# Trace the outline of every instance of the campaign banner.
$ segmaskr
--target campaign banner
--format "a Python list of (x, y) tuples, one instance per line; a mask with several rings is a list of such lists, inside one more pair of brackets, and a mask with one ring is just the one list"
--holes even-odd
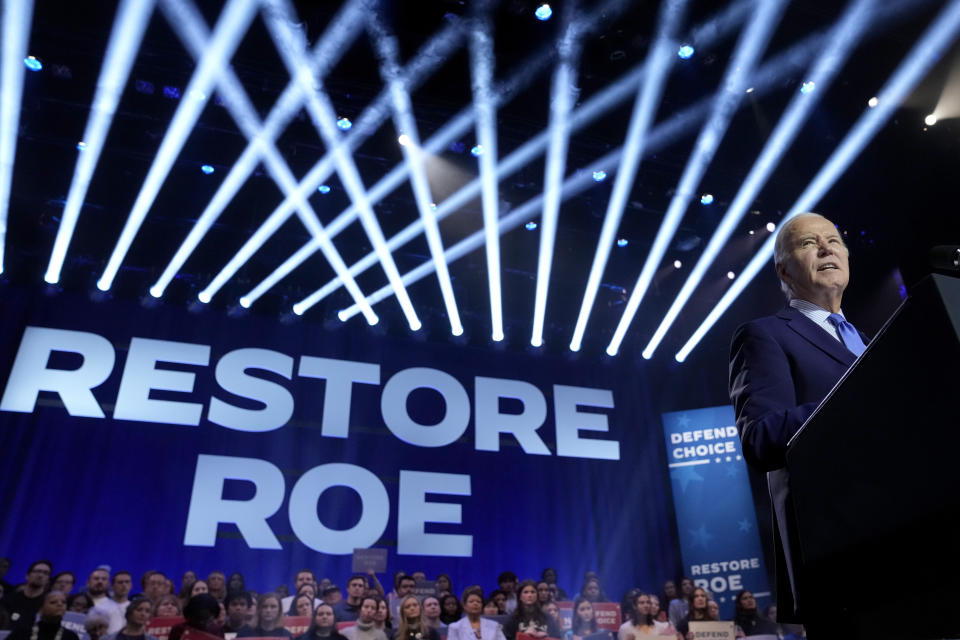
[(61, 621), (61, 626), (70, 630), (77, 634), (80, 640), (89, 640), (89, 635), (86, 630), (84, 624), (87, 618), (87, 614), (71, 611), (67, 611), (64, 615)]
[(283, 628), (287, 629), (294, 637), (301, 635), (306, 632), (312, 621), (310, 616), (285, 616), (283, 619)]
[[(596, 602), (592, 604), (598, 628), (617, 632), (622, 624), (622, 616), (620, 604), (611, 602)], [(562, 621), (562, 628), (565, 630), (570, 629), (572, 625), (573, 607), (573, 601), (561, 601), (557, 603)]]
[(731, 621), (691, 621), (689, 624), (689, 630), (695, 640), (735, 640), (735, 624)]
[[(221, 640), (218, 635), (210, 633), (188, 626), (184, 630), (180, 640)], [(258, 640), (270, 640), (267, 638), (262, 638)], [(251, 640), (255, 640), (252, 637)]]
[(358, 548), (353, 550), (353, 556), (351, 569), (354, 574), (360, 573), (365, 574), (372, 570), (375, 573), (385, 573), (387, 570), (387, 550), (383, 548)]
[(740, 590), (747, 589), (753, 593), (761, 609), (770, 602), (770, 593), (748, 475), (731, 405), (662, 414), (667, 464), (669, 470), (684, 574), (692, 578), (696, 584), (710, 592), (720, 607), (721, 616), (733, 618), (734, 598)]
[(416, 596), (422, 601), (426, 597), (431, 596), (436, 597), (437, 593), (436, 581), (428, 580), (417, 581), (412, 594)]
[(177, 625), (185, 622), (185, 618), (181, 616), (175, 616), (173, 617), (156, 617), (151, 619), (147, 625), (145, 631), (146, 634), (157, 638), (157, 640), (168, 640), (169, 635), (172, 628)]

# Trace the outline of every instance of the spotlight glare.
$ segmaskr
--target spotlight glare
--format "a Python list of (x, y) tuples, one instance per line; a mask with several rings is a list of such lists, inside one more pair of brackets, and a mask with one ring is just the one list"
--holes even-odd
[(755, 235), (755, 230), (752, 229), (748, 231), (748, 234), (752, 236)]
[(105, 292), (110, 289), (110, 283), (105, 281), (102, 278), (97, 281), (96, 285), (99, 290)]
[[(695, 51), (694, 47), (690, 45), (682, 45), (676, 54), (682, 59), (688, 59), (692, 57)], [(615, 355), (614, 353), (610, 355)]]
[(673, 262), (673, 265), (675, 269), (679, 269), (682, 268), (682, 262), (678, 259)]
[(462, 326), (459, 326), (452, 328), (452, 335), (457, 336), (461, 336), (464, 332), (463, 328)]
[(776, 230), (776, 226), (774, 222), (769, 222), (766, 224), (766, 228), (768, 232), (772, 233)]
[(802, 84), (800, 91), (805, 94), (811, 93), (815, 88), (815, 81), (807, 81)]
[(712, 194), (706, 193), (701, 196), (700, 200), (701, 204), (705, 205), (709, 205), (714, 202), (714, 198)]
[(530, 342), (533, 347), (537, 347), (538, 348), (542, 346), (543, 344), (542, 338), (538, 336), (533, 336)]
[(872, 108), (876, 107), (879, 103), (879, 102), (878, 98), (874, 96), (875, 97), (871, 97), (868, 101), (868, 105), (871, 109)]
[(320, 184), (317, 189), (319, 193), (323, 194), (327, 194), (331, 191), (331, 187), (330, 186), (325, 184)]
[(406, 146), (410, 145), (412, 141), (410, 137), (406, 134), (401, 134), (398, 138), (398, 143), (402, 146)]
[(206, 290), (199, 292), (198, 297), (197, 295), (198, 300), (202, 303), (207, 304), (211, 301), (211, 296)]
[(602, 170), (597, 170), (592, 173), (593, 180), (596, 182), (600, 182), (604, 181), (607, 177), (606, 171)]
[(501, 332), (494, 332), (491, 337), (493, 341), (498, 342), (503, 341), (504, 339), (504, 334)]
[(152, 297), (159, 299), (163, 294), (163, 290), (155, 285), (150, 287), (149, 292)]
[(239, 299), (239, 302), (240, 306), (246, 309), (250, 307), (252, 303), (249, 297), (245, 296), (244, 296)]
[(617, 246), (620, 247), (624, 247), (628, 245), (629, 241), (625, 238), (621, 238), (617, 240)]
[(352, 125), (351, 120), (345, 117), (341, 117), (336, 121), (337, 126), (340, 130), (345, 131), (351, 129)]
[(931, 113), (924, 118), (924, 123), (928, 126), (934, 126), (937, 122), (937, 118), (935, 114)]
[(728, 271), (726, 275), (726, 277), (730, 280), (734, 280), (735, 278), (736, 277), (734, 272), (732, 271)]
[(532, 231), (536, 229), (537, 229), (538, 225), (536, 222), (532, 221), (525, 223), (525, 227), (528, 231)]
[(475, 157), (479, 157), (483, 154), (484, 148), (483, 150), (483, 146), (478, 144), (474, 146), (471, 150), (471, 154)]
[(79, 141), (76, 145), (76, 149), (81, 152), (86, 150), (87, 146), (86, 142), (82, 141)]
[(31, 71), (37, 72), (42, 70), (43, 66), (40, 60), (35, 57), (31, 55), (24, 58), (24, 65)]
[(748, 94), (749, 94), (755, 91), (754, 87), (748, 87), (745, 92)]
[(535, 15), (538, 20), (543, 21), (549, 20), (552, 15), (552, 9), (549, 4), (545, 3), (538, 7), (535, 11)]
[(216, 169), (211, 165), (205, 164), (201, 166), (201, 171), (206, 175), (210, 175), (214, 173)]

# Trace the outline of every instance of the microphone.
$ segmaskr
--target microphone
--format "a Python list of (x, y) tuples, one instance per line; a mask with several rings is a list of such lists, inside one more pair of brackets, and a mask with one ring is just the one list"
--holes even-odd
[(942, 245), (931, 248), (928, 259), (931, 267), (940, 270), (945, 270), (960, 271), (960, 246), (952, 245)]

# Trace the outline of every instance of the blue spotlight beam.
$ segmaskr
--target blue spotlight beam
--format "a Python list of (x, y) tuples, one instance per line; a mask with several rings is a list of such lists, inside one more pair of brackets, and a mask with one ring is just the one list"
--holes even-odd
[[(300, 83), (294, 79), (290, 81), (264, 121), (263, 129), (255, 141), (251, 142), (236, 161), (154, 285), (150, 289), (152, 295), (160, 297), (209, 230), (233, 199), (259, 163), (262, 153), (260, 140), (274, 141), (303, 106), (304, 97)], [(310, 63), (311, 74), (322, 79), (336, 64), (362, 29), (366, 0), (350, 0), (331, 21), (315, 45)], [(318, 242), (316, 250), (321, 249)]]
[[(508, 78), (494, 85), (492, 93), (495, 108), (506, 103), (520, 90), (528, 85), (556, 56), (556, 46), (545, 46), (515, 70)], [(471, 106), (462, 110), (422, 145), (426, 153), (437, 153), (465, 134), (475, 122), (475, 107)], [(306, 260), (316, 249), (315, 243), (308, 242), (242, 298), (250, 305)], [(370, 201), (375, 204), (403, 183), (409, 175), (409, 166), (405, 162), (398, 165), (372, 187), (368, 194)], [(623, 0), (607, 0), (583, 18), (581, 24), (584, 33), (592, 33), (603, 20), (618, 15), (626, 6)], [(260, 245), (265, 239), (253, 242), (263, 229), (262, 226), (213, 282), (226, 281)], [(408, 92), (412, 87), (411, 77), (417, 78), (423, 64), (411, 70), (419, 59), (434, 63), (447, 57), (428, 46), (408, 67), (405, 75)], [(338, 288), (341, 284), (335, 279), (294, 307), (297, 313), (302, 313)], [(331, 238), (351, 223), (358, 216), (355, 207), (351, 206), (339, 214), (327, 228)], [(451, 211), (453, 197), (446, 200), (438, 207), (437, 216), (441, 220), (443, 210)], [(379, 98), (376, 105), (364, 113), (386, 113)], [(282, 215), (283, 211), (279, 209), (272, 215)], [(457, 202), (460, 207), (468, 198)], [(390, 98), (388, 93), (380, 98)]]
[(796, 93), (754, 164), (733, 201), (669, 309), (642, 353), (644, 358), (650, 359), (667, 332), (717, 256), (784, 155), (851, 52), (868, 30), (877, 0), (853, 0), (831, 31), (827, 41), (827, 47), (813, 65), (806, 78), (816, 84), (818, 90), (811, 94)]
[[(878, 131), (893, 115), (895, 110), (960, 34), (960, 0), (951, 0), (927, 28), (878, 94), (879, 104), (872, 108), (868, 107), (803, 192), (784, 218), (784, 222), (795, 215), (810, 210), (829, 190)], [(771, 235), (712, 310), (674, 357), (679, 362), (683, 362), (733, 302), (743, 291), (761, 269), (767, 266), (774, 250), (775, 236)]]
[(157, 0), (123, 0), (118, 9), (92, 104), (92, 108), (82, 140), (87, 145), (82, 153), (78, 154), (76, 165), (70, 188), (44, 279), (49, 283), (55, 283), (59, 281), (63, 264), (92, 178), (104, 146), (118, 104), (129, 77), (130, 71)]
[(544, 181), (544, 203), (541, 218), (541, 227), (531, 344), (536, 347), (542, 346), (547, 299), (560, 206), (560, 191), (565, 173), (569, 139), (568, 116), (578, 95), (576, 87), (581, 46), (576, 21), (572, 19), (575, 5), (571, 4), (564, 11), (565, 23), (564, 36), (560, 43), (560, 59), (552, 79), (550, 102), (550, 118), (548, 126), (550, 141), (547, 152)]
[(646, 77), (636, 97), (624, 148), (625, 154), (615, 181), (607, 208), (597, 247), (570, 345), (572, 351), (579, 350), (619, 225), (643, 155), (647, 132), (655, 116), (674, 55), (674, 36), (682, 21), (686, 6), (686, 0), (669, 0), (662, 5), (657, 35), (646, 61)]
[(622, 341), (677, 229), (696, 188), (712, 159), (744, 94), (747, 80), (760, 56), (765, 49), (785, 7), (784, 0), (766, 0), (759, 2), (749, 23), (738, 42), (715, 100), (714, 110), (710, 118), (701, 131), (677, 188), (614, 334), (606, 350), (609, 355), (616, 355)]
[[(459, 46), (464, 35), (464, 22), (458, 20), (449, 25), (431, 39), (428, 43), (406, 67), (402, 77), (408, 91), (417, 87)], [(294, 200), (288, 198), (280, 203), (215, 277), (206, 289), (212, 296), (225, 284), (289, 217), (296, 209)], [(354, 123), (338, 146), (346, 153), (351, 153), (376, 131), (390, 115), (391, 95), (389, 89), (385, 89)], [(334, 150), (329, 150), (300, 181), (295, 195), (299, 198), (308, 198), (318, 186), (328, 178), (335, 168)], [(352, 205), (349, 215), (340, 214), (330, 225), (331, 230), (339, 225), (337, 233), (359, 216), (359, 210)], [(336, 232), (331, 231), (327, 234), (331, 236)]]
[(368, 26), (380, 59), (381, 77), (390, 90), (393, 99), (395, 128), (398, 134), (408, 135), (411, 143), (400, 147), (409, 170), (410, 178), (420, 219), (423, 223), (430, 253), (433, 261), (452, 334), (456, 336), (463, 334), (463, 330), (450, 276), (444, 257), (444, 249), (441, 235), (432, 204), (433, 200), (424, 166), (424, 151), (421, 147), (419, 132), (414, 116), (410, 97), (401, 78), (397, 41), (376, 12), (368, 17)]
[(472, 34), (470, 44), (471, 77), (476, 127), (476, 137), (483, 152), (478, 157), (482, 190), (481, 199), (488, 279), (488, 292), (491, 314), (491, 337), (496, 342), (504, 339), (502, 308), (500, 250), (498, 229), (499, 209), (498, 183), (496, 178), (498, 153), (496, 112), (497, 103), (493, 93), (494, 57), (491, 20), (485, 16), (478, 19), (478, 23)]
[(0, 82), (0, 274), (4, 271), (5, 243), (13, 169), (15, 160), (25, 69), (23, 62), (27, 52), (33, 9), (33, 0), (11, 0), (3, 3), (2, 16), (2, 57), (0, 61), (2, 65), (2, 74)]
[[(412, 331), (419, 330), (422, 326), (390, 252), (386, 247), (386, 241), (366, 194), (366, 190), (352, 156), (339, 143), (340, 131), (336, 124), (337, 118), (336, 112), (322, 84), (314, 79), (306, 63), (306, 39), (303, 31), (292, 29), (296, 16), (288, 0), (270, 0), (267, 21), (268, 29), (292, 78), (298, 79), (307, 98), (305, 103), (309, 116), (328, 149), (332, 149), (337, 172), (346, 191), (359, 212), (361, 223), (379, 258), (387, 278), (396, 291), (396, 297)], [(291, 187), (284, 190), (289, 194), (299, 189), (291, 175)]]
[(103, 291), (109, 290), (118, 271), (133, 241), (182, 148), (193, 129), (217, 80), (217, 75), (229, 61), (255, 15), (259, 5), (258, 0), (229, 0), (222, 12), (209, 47), (201, 58), (175, 113), (102, 275), (96, 285)]

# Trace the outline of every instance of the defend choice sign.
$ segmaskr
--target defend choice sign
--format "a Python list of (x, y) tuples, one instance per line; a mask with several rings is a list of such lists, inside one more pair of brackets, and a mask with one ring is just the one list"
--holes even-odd
[(692, 577), (697, 585), (710, 591), (720, 606), (721, 616), (729, 618), (733, 616), (733, 600), (738, 590), (749, 589), (757, 598), (762, 608), (770, 595), (745, 463), (743, 459), (732, 406), (723, 406), (663, 414), (666, 452), (671, 481), (685, 575)]

